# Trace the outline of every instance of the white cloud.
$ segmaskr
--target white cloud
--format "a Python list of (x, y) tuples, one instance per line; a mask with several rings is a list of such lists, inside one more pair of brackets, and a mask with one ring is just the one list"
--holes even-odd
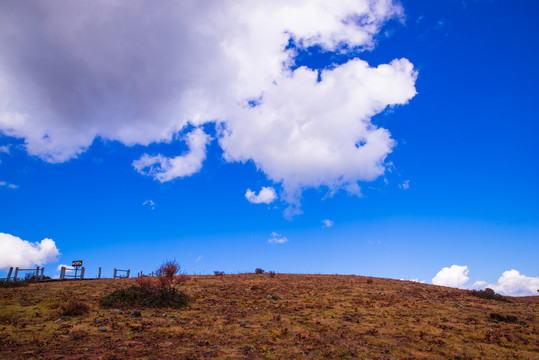
[(6, 187), (12, 189), (17, 189), (18, 187), (18, 185), (13, 184), (5, 182), (6, 181), (0, 181), (0, 187)]
[(194, 261), (198, 262), (202, 260), (203, 258), (203, 256), (198, 256), (196, 260)]
[(410, 186), (410, 184), (409, 186), (410, 180), (406, 180), (401, 184), (400, 183), (399, 187), (404, 190), (408, 190)]
[(66, 267), (66, 270), (72, 270), (76, 269), (72, 266), (64, 264), (61, 264), (57, 266), (56, 271), (61, 271), (62, 267)]
[(333, 226), (334, 224), (334, 222), (328, 219), (324, 219), (323, 221), (322, 219), (323, 227), (328, 227), (328, 228)]
[(497, 293), (504, 295), (515, 296), (530, 296), (537, 295), (537, 291), (539, 290), (539, 277), (530, 277), (523, 275), (518, 271), (513, 269), (504, 272), (496, 284), (489, 284), (483, 281), (478, 281), (472, 285), (472, 289), (478, 289), (491, 288)]
[(56, 246), (55, 242), (51, 239), (46, 238), (39, 242), (32, 243), (6, 233), (0, 233), (0, 268), (7, 268), (11, 266), (16, 266), (26, 268), (36, 265), (40, 266), (56, 260), (60, 253)]
[(283, 244), (289, 241), (288, 240), (286, 237), (279, 234), (275, 232), (273, 232), (272, 231), (271, 236), (268, 240), (268, 243), (273, 244)]
[(432, 279), (432, 283), (436, 285), (446, 286), (451, 287), (459, 287), (465, 284), (469, 279), (468, 275), (469, 271), (467, 266), (452, 265), (451, 267), (445, 267), (437, 273), (435, 277)]
[(155, 208), (155, 203), (154, 201), (150, 199), (151, 200), (147, 200), (142, 203), (143, 206), (149, 206), (153, 211)]
[(0, 153), (4, 153), (9, 154), (10, 150), (10, 147), (8, 146), (0, 146)]
[(198, 128), (188, 134), (186, 140), (189, 150), (186, 154), (170, 158), (160, 155), (152, 156), (145, 154), (140, 159), (133, 161), (133, 166), (139, 173), (152, 176), (157, 180), (161, 182), (167, 182), (179, 177), (189, 176), (201, 170), (202, 164), (206, 157), (206, 145), (209, 143), (210, 137)]
[(263, 188), (259, 191), (258, 195), (254, 192), (249, 189), (248, 188), (245, 194), (245, 198), (250, 202), (256, 204), (264, 203), (265, 204), (269, 204), (274, 201), (277, 197), (276, 193), (273, 187), (261, 187)]
[[(289, 214), (298, 213), (302, 190), (313, 187), (327, 187), (331, 193), (342, 189), (360, 195), (359, 181), (372, 181), (385, 172), (385, 161), (395, 144), (389, 131), (373, 124), (370, 118), (388, 107), (407, 103), (415, 94), (416, 71), (407, 59), (399, 59), (374, 67), (357, 58), (323, 71), (318, 82), (318, 72), (302, 67), (292, 71), (296, 49), (287, 47), (291, 38), (300, 49), (317, 44), (325, 51), (345, 51), (373, 48), (382, 26), (390, 19), (403, 19), (403, 8), (394, 0), (286, 0), (254, 1), (248, 0), (162, 1), (158, 7), (148, 0), (132, 0), (129, 4), (112, 0), (77, 2), (60, 0), (33, 4), (19, 1), (7, 2), (0, 14), (0, 133), (24, 139), (27, 152), (50, 162), (63, 162), (85, 151), (96, 137), (118, 141), (128, 146), (170, 141), (190, 124), (196, 127), (214, 121), (219, 129), (219, 142), (227, 161), (252, 162), (274, 182), (282, 185), (284, 201), (290, 204)], [(190, 175), (200, 170), (209, 138), (198, 128), (188, 136), (189, 153), (176, 157), (144, 155), (133, 163), (136, 170), (163, 182)], [(258, 106), (249, 106), (247, 101), (257, 99)]]

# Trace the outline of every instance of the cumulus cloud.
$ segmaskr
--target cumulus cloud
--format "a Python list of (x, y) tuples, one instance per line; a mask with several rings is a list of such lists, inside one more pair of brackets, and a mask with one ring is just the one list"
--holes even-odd
[(272, 231), (271, 236), (268, 240), (268, 243), (273, 244), (283, 244), (289, 241), (288, 240), (286, 237), (279, 234), (275, 232), (273, 232)]
[(334, 224), (334, 222), (328, 219), (324, 219), (323, 221), (322, 219), (323, 227), (328, 227), (328, 228), (333, 226)]
[(200, 129), (196, 129), (188, 134), (186, 140), (189, 150), (186, 154), (171, 158), (160, 155), (152, 156), (145, 154), (139, 159), (134, 161), (132, 165), (139, 173), (152, 176), (157, 180), (161, 182), (166, 182), (181, 177), (189, 176), (201, 170), (202, 164), (206, 157), (206, 146), (209, 142), (210, 137)]
[(321, 71), (300, 67), (293, 71), (297, 50), (316, 45), (323, 50), (343, 53), (374, 48), (380, 29), (391, 19), (403, 19), (403, 8), (394, 0), (347, 0), (330, 2), (322, 0), (252, 0), (162, 1), (158, 7), (148, 0), (134, 0), (127, 3), (110, 0), (80, 1), (57, 0), (29, 3), (18, 1), (4, 2), (0, 20), (0, 133), (24, 139), (27, 152), (50, 162), (63, 162), (85, 151), (96, 137), (118, 141), (128, 146), (170, 141), (189, 125), (197, 127), (187, 137), (189, 153), (176, 157), (146, 154), (132, 164), (136, 170), (161, 182), (191, 175), (200, 170), (209, 138), (198, 126), (210, 122), (218, 124), (218, 140), (227, 161), (242, 162), (253, 161), (273, 182), (282, 186), (282, 199), (291, 205), (289, 213), (299, 213), (301, 193), (305, 188), (325, 186), (332, 192), (342, 189), (360, 195), (359, 181), (372, 181), (385, 172), (384, 161), (395, 145), (389, 130), (373, 125), (371, 118), (388, 107), (405, 104), (415, 95), (416, 70), (407, 59), (398, 59), (374, 67), (356, 58)]
[(277, 197), (276, 193), (273, 187), (261, 187), (263, 188), (259, 191), (258, 195), (254, 192), (249, 189), (246, 190), (245, 196), (248, 201), (255, 204), (261, 204), (259, 203), (269, 204), (274, 201)]
[(469, 279), (468, 275), (469, 271), (467, 266), (452, 265), (451, 267), (445, 267), (437, 273), (435, 277), (432, 279), (432, 283), (436, 285), (446, 286), (451, 287), (460, 287), (466, 283)]
[(55, 242), (51, 239), (46, 238), (39, 242), (32, 243), (9, 234), (4, 233), (0, 233), (0, 268), (7, 268), (11, 266), (25, 267), (27, 268), (36, 265), (41, 266), (45, 264), (56, 260), (60, 253), (56, 246)]
[(473, 284), (471, 288), (478, 289), (491, 288), (497, 293), (504, 295), (515, 296), (530, 296), (537, 295), (537, 291), (539, 290), (539, 277), (529, 277), (522, 274), (518, 271), (513, 269), (511, 270), (505, 271), (495, 284), (489, 284), (483, 281), (479, 281)]

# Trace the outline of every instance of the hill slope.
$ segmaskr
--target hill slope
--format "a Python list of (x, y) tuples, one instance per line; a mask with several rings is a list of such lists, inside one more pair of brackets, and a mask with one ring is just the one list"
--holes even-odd
[[(195, 299), (188, 307), (179, 310), (163, 309), (142, 309), (142, 317), (135, 317), (128, 308), (123, 313), (99, 307), (99, 298), (114, 290), (134, 283), (134, 279), (55, 282), (32, 284), (28, 287), (0, 289), (0, 358), (22, 359), (39, 358), (69, 359), (194, 358), (258, 358), (281, 359), (311, 358), (384, 359), (428, 358), (453, 359), (501, 358), (539, 359), (538, 311), (539, 305), (535, 298), (522, 299), (512, 298), (510, 303), (476, 298), (467, 291), (403, 281), (355, 276), (277, 274), (273, 279), (267, 274), (241, 274), (220, 276), (194, 276), (181, 288)], [(59, 321), (59, 305), (72, 300), (79, 300), (88, 304), (91, 310), (88, 314)]]

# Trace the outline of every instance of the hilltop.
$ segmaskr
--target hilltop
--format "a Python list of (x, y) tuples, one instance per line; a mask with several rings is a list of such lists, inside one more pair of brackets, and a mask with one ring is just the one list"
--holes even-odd
[[(510, 302), (489, 300), (475, 297), (468, 291), (404, 281), (368, 277), (336, 275), (240, 274), (219, 276), (193, 276), (179, 287), (193, 298), (189, 306), (179, 309), (141, 309), (140, 315), (132, 309), (109, 309), (100, 307), (99, 300), (114, 290), (134, 284), (136, 279), (51, 282), (32, 284), (27, 287), (0, 289), (0, 358), (21, 359), (145, 359), (248, 358), (289, 359), (315, 358), (372, 359), (510, 359), (539, 359), (538, 311), (539, 297), (509, 298)], [(74, 300), (86, 303), (91, 310), (84, 315), (61, 318), (59, 311), (60, 305)]]

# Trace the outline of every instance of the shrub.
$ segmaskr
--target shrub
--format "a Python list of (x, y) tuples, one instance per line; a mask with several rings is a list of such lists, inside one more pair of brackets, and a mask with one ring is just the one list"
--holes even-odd
[(511, 301), (507, 298), (499, 294), (496, 294), (495, 291), (490, 288), (487, 288), (483, 290), (472, 290), (471, 293), (474, 296), (485, 299), (492, 300), (507, 302)]
[(60, 308), (60, 312), (61, 316), (78, 316), (83, 315), (89, 312), (90, 308), (89, 305), (81, 301), (72, 301), (69, 303), (61, 306)]
[(218, 276), (222, 276), (226, 273), (223, 271), (214, 271), (214, 275)]
[(270, 278), (274, 278), (276, 274), (275, 271), (269, 271), (268, 273), (270, 277)]
[(6, 288), (23, 287), (28, 286), (28, 282), (20, 280), (11, 281), (1, 280), (0, 281), (0, 288)]
[(263, 274), (265, 271), (264, 270), (260, 268), (256, 268), (255, 270), (255, 274)]
[(190, 297), (175, 287), (176, 284), (181, 284), (190, 278), (184, 274), (177, 275), (180, 270), (179, 264), (174, 260), (170, 260), (163, 263), (157, 270), (157, 279), (146, 277), (141, 277), (136, 280), (137, 285), (115, 291), (100, 300), (100, 304), (105, 307), (127, 308), (132, 307), (138, 307), (159, 308), (163, 307), (178, 308), (188, 305)]

